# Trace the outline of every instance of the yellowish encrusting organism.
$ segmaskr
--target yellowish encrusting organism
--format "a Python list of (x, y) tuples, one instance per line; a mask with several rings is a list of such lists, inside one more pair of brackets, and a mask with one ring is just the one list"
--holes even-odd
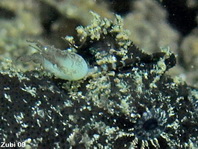
[(44, 46), (40, 43), (38, 42), (34, 42), (36, 43), (36, 47), (33, 47), (40, 51), (30, 56), (20, 57), (19, 59), (23, 61), (32, 61), (36, 63), (41, 64), (44, 69), (54, 74), (55, 76), (56, 77), (61, 79), (68, 80), (72, 81), (81, 79), (85, 77), (91, 70), (92, 69), (89, 69), (87, 64), (85, 60), (79, 55), (73, 52), (68, 51), (64, 51), (56, 48), (52, 46)]

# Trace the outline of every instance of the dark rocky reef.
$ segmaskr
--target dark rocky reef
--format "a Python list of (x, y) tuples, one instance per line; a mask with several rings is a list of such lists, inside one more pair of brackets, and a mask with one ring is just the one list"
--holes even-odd
[(75, 47), (77, 47), (77, 53), (84, 57), (91, 66), (97, 66), (99, 71), (82, 80), (73, 82), (57, 79), (43, 75), (41, 71), (32, 71), (24, 73), (10, 71), (2, 69), (0, 75), (0, 142), (26, 142), (26, 147), (33, 148), (70, 148), (75, 149), (110, 148), (114, 149), (143, 148), (155, 149), (158, 148), (164, 149), (177, 148), (192, 148), (198, 146), (198, 124), (197, 120), (198, 116), (197, 111), (198, 89), (189, 86), (177, 78), (172, 78), (164, 73), (174, 66), (176, 62), (175, 57), (167, 48), (161, 52), (148, 55), (136, 47), (128, 38), (127, 32), (122, 27), (122, 20), (118, 15), (115, 21), (110, 21), (106, 19), (101, 19), (97, 14), (93, 14), (94, 18), (92, 24), (86, 27), (79, 26), (77, 29), (79, 39), (65, 38)]

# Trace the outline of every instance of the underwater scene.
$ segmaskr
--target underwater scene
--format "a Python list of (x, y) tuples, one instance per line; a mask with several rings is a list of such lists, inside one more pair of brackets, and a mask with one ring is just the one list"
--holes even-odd
[(192, 0), (0, 0), (0, 148), (19, 149), (198, 149), (198, 0)]

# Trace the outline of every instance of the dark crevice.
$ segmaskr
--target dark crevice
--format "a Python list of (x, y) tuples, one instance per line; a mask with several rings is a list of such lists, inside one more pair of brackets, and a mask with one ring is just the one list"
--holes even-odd
[(123, 0), (125, 1), (121, 0), (109, 0), (110, 2), (110, 6), (111, 8), (115, 13), (120, 15), (123, 16), (127, 14), (131, 11), (130, 8), (131, 10), (130, 5), (132, 0)]
[(12, 11), (11, 10), (0, 7), (0, 18), (7, 19), (12, 19), (16, 17), (16, 14)]
[(196, 7), (188, 7), (187, 2), (187, 0), (163, 0), (162, 3), (162, 4), (166, 10), (167, 10), (169, 15), (168, 14), (168, 19), (172, 26), (176, 28), (181, 34), (185, 36), (185, 35), (189, 34), (192, 30), (193, 29), (197, 26), (196, 19), (197, 14), (198, 10)]

